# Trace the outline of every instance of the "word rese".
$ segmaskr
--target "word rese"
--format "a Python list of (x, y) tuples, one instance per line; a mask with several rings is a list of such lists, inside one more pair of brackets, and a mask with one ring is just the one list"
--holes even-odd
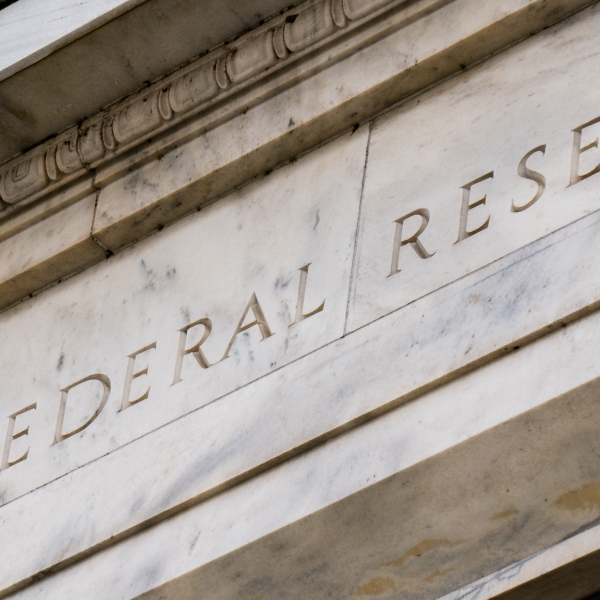
[[(408, 245), (414, 250), (418, 257), (425, 260), (434, 256), (435, 252), (428, 251), (420, 238), (430, 224), (431, 214), (428, 208), (419, 208), (395, 220), (395, 230), (392, 253), (391, 268), (388, 277), (395, 275), (401, 271), (399, 265), (401, 247)], [(458, 236), (455, 244), (460, 242), (488, 228), (490, 223), (490, 216), (478, 227), (472, 230), (468, 230), (468, 222), (469, 212), (476, 207), (486, 204), (487, 195), (475, 201), (471, 200), (472, 188), (478, 184), (495, 177), (493, 170), (461, 187), (462, 191), (462, 198), (459, 221)], [(570, 176), (568, 188), (600, 172), (600, 164), (584, 174), (580, 174), (580, 156), (593, 148), (599, 148), (599, 139), (581, 147), (583, 130), (600, 122), (600, 116), (574, 129)], [(537, 183), (537, 191), (530, 200), (521, 205), (516, 205), (513, 199), (510, 207), (511, 212), (522, 212), (534, 205), (542, 196), (545, 192), (547, 183), (544, 175), (531, 169), (527, 165), (529, 159), (535, 154), (540, 153), (544, 155), (546, 151), (546, 144), (536, 147), (525, 154), (518, 164), (517, 172), (520, 177)], [(403, 230), (405, 222), (415, 217), (420, 217), (421, 221), (417, 231), (412, 235), (403, 240)]]

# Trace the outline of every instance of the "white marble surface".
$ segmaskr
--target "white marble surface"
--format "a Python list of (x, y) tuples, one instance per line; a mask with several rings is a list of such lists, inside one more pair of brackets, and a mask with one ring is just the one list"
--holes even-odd
[[(5, 437), (7, 417), (35, 400), (37, 404), (30, 435), (15, 442), (14, 457), (19, 453), (19, 444), (31, 443), (30, 461), (0, 472), (0, 496), (3, 502), (65, 473), (218, 398), (343, 335), (367, 136), (366, 128), (343, 138), (266, 177), (145, 241), (0, 316), (3, 335), (20, 341), (0, 351), (2, 371), (14, 373), (4, 393), (0, 436)], [(107, 406), (89, 428), (63, 443), (52, 446), (62, 388), (96, 372), (109, 376), (113, 386)], [(213, 330), (202, 349), (212, 367), (203, 370), (190, 353), (183, 360), (180, 382), (173, 386), (181, 328), (200, 319), (211, 318)], [(63, 430), (70, 432), (93, 414), (98, 402), (92, 382), (73, 391)], [(257, 325), (237, 336), (227, 360), (221, 361), (253, 293), (257, 298), (272, 335), (264, 339)], [(132, 380), (130, 399), (137, 399), (150, 386), (148, 399), (121, 412), (129, 355), (155, 342), (157, 347), (135, 359), (135, 373), (149, 365), (149, 374)], [(295, 324), (302, 267), (309, 264), (303, 314), (309, 314), (325, 302), (323, 310)], [(189, 331), (185, 349), (200, 341), (205, 328), (198, 326)], [(255, 319), (251, 311), (243, 324)]]
[[(107, 596), (129, 599), (148, 592), (150, 598), (176, 597), (183, 600), (195, 598), (200, 588), (207, 597), (250, 598), (255, 587), (268, 599), (299, 597), (304, 589), (317, 597), (347, 598), (363, 589), (377, 579), (388, 579), (393, 585), (382, 597), (401, 590), (410, 598), (434, 598), (479, 569), (506, 564), (554, 543), (600, 513), (598, 506), (585, 510), (557, 511), (564, 494), (576, 489), (599, 469), (589, 461), (589, 431), (582, 436), (585, 418), (592, 424), (594, 392), (583, 403), (579, 399), (543, 404), (600, 375), (595, 351), (600, 333), (600, 315), (596, 313), (453, 382), (298, 457), (121, 542), (14, 595), (19, 600), (48, 598), (104, 600)], [(28, 534), (28, 506), (22, 503), (21, 538), (36, 539), (37, 563), (64, 537), (71, 539), (76, 527), (106, 509), (107, 496), (96, 496), (81, 518), (65, 514), (64, 524), (55, 523), (56, 535)], [(458, 445), (499, 424), (511, 432), (511, 419), (536, 407), (543, 423), (536, 428), (536, 417), (517, 422), (517, 431), (505, 437), (499, 428), (486, 450), (490, 472), (479, 473), (476, 466), (487, 463), (479, 456), (486, 439), (443, 463), (442, 475), (426, 466)], [(387, 539), (368, 536), (380, 517), (386, 519), (377, 500), (377, 482), (390, 486), (396, 480), (398, 497), (390, 499), (396, 520)], [(556, 433), (543, 424), (546, 417), (560, 429), (555, 413), (565, 414), (563, 432), (571, 431), (570, 456), (557, 465), (553, 452), (562, 452)], [(357, 502), (361, 490), (372, 490), (359, 511), (371, 511), (369, 518), (350, 523), (355, 511), (346, 509), (343, 499)], [(366, 560), (357, 558), (359, 549), (348, 542), (369, 539), (372, 555)], [(339, 538), (322, 539), (322, 526), (336, 530)], [(114, 495), (121, 487), (111, 480), (102, 480)], [(598, 548), (595, 536), (579, 549)], [(7, 533), (18, 528), (6, 520), (2, 526)], [(509, 548), (517, 530), (521, 546)], [(548, 448), (547, 454), (537, 448), (539, 437)], [(523, 444), (527, 450), (513, 453), (514, 444)], [(12, 553), (23, 543), (15, 536)], [(285, 526), (296, 523), (286, 539)], [(422, 463), (422, 474), (409, 470)], [(106, 474), (119, 470), (104, 464)], [(515, 487), (504, 493), (507, 480)], [(164, 485), (164, 473), (155, 486)], [(247, 555), (256, 554), (256, 565)], [(318, 516), (327, 508), (327, 518)]]
[[(26, 547), (37, 538), (36, 551), (17, 569), (7, 563), (0, 580), (4, 587), (78, 554), (112, 536), (118, 535), (193, 499), (201, 499), (255, 474), (283, 457), (325, 438), (369, 413), (380, 413), (384, 405), (395, 406), (501, 355), (502, 348), (520, 346), (558, 327), (600, 303), (599, 218), (594, 214), (450, 286), (316, 352), (114, 452), (5, 505), (0, 514), (4, 537)], [(143, 406), (151, 412), (152, 404), (141, 404), (116, 417), (115, 400), (92, 429), (55, 447), (34, 457), (3, 472), (4, 499), (9, 500), (40, 476), (93, 454), (110, 438), (111, 444), (124, 439), (122, 425), (127, 426), (129, 436), (142, 417)], [(590, 348), (597, 336), (594, 316), (566, 331), (591, 336), (589, 342), (572, 342), (584, 355), (577, 359), (571, 350), (552, 351), (543, 343), (533, 345), (531, 352), (541, 352), (540, 359), (530, 359), (525, 349), (513, 355), (515, 385), (523, 386), (519, 373), (528, 378), (539, 361), (539, 379), (531, 380), (536, 389), (546, 377), (550, 394), (555, 395), (600, 375)], [(538, 394), (515, 395), (500, 386), (502, 402), (483, 401), (483, 430), (540, 402)], [(170, 392), (157, 398), (162, 412), (168, 414), (171, 403), (195, 402), (198, 383), (181, 396)], [(71, 511), (53, 515), (53, 519), (30, 519), (39, 506), (67, 506), (75, 496), (79, 499)], [(444, 439), (422, 433), (414, 442), (425, 457), (444, 449), (436, 445)], [(448, 417), (439, 416), (443, 427), (449, 427), (456, 401), (447, 400)], [(425, 404), (420, 419), (446, 414)], [(464, 423), (456, 422), (465, 437), (454, 438), (450, 445), (475, 434)], [(571, 373), (558, 367), (568, 354)], [(451, 398), (461, 397), (459, 392), (449, 392)], [(81, 498), (77, 490), (89, 490)], [(410, 406), (421, 407), (421, 399)], [(135, 421), (123, 418), (135, 414)], [(504, 370), (499, 380), (508, 378)]]
[[(379, 250), (366, 228), (392, 216), (390, 194), (397, 180), (382, 168), (381, 206), (367, 184), (356, 279), (362, 305), (354, 304), (348, 335), (345, 324), (367, 134), (365, 126), (232, 195), (0, 317), (3, 335), (19, 343), (0, 346), (0, 366), (10, 375), (4, 388), (0, 443), (4, 440), (5, 417), (35, 400), (38, 408), (19, 418), (19, 430), (28, 425), (30, 433), (14, 441), (9, 458), (14, 460), (30, 447), (28, 459), (0, 473), (0, 587), (4, 590), (73, 560), (82, 561), (15, 594), (16, 599), (160, 597), (162, 585), (181, 600), (195, 596), (203, 573), (228, 574), (217, 559), (231, 562), (248, 545), (367, 489), (376, 498), (372, 485), (447, 456), (460, 444), (600, 376), (596, 350), (600, 327), (600, 219), (592, 203), (594, 178), (554, 194), (555, 208), (532, 213), (551, 196), (551, 178), (544, 197), (529, 210), (508, 216), (532, 220), (523, 230), (510, 230), (502, 214), (493, 212), (490, 228), (463, 243), (484, 241), (496, 223), (510, 233), (497, 245), (483, 243), (436, 277), (411, 279), (413, 295), (385, 294), (374, 259), (369, 274), (365, 247), (377, 259)], [(482, 527), (455, 501), (433, 535), (458, 548), (449, 564), (456, 573), (387, 571), (390, 562), (419, 548), (424, 532), (445, 506), (413, 513), (404, 508), (422, 506), (421, 487), (407, 486), (396, 508), (407, 519), (393, 555), (343, 580), (350, 592), (366, 596), (371, 582), (390, 579), (387, 595), (404, 583), (413, 591), (431, 576), (422, 599), (438, 596), (479, 568), (494, 568), (553, 543), (600, 515), (600, 508), (551, 514), (551, 526), (540, 534), (540, 511), (530, 529), (522, 527), (523, 545), (518, 551), (494, 547), (486, 536), (501, 529), (497, 516), (516, 509), (525, 520), (540, 498), (523, 492), (512, 506), (502, 506), (496, 488), (503, 479), (493, 477), (488, 497), (468, 488), (470, 502), (493, 524)], [(61, 388), (92, 373), (107, 373), (113, 383), (108, 403), (96, 421), (81, 433), (52, 446)], [(182, 381), (172, 386), (181, 326), (207, 316), (215, 327), (202, 349), (212, 364), (220, 358), (252, 293), (257, 295), (273, 335), (262, 340), (256, 327), (238, 337), (229, 359), (202, 370), (190, 355), (183, 359)], [(140, 192), (140, 204), (168, 194), (193, 176), (193, 168), (160, 179), (177, 161), (176, 151), (140, 184), (140, 171), (127, 177), (131, 198)], [(565, 46), (560, 54), (584, 63), (583, 49), (599, 10), (577, 18), (573, 29), (542, 33), (540, 44)], [(560, 487), (544, 477), (537, 492), (551, 490), (553, 504), (596, 476), (595, 466), (576, 470), (560, 464)], [(74, 429), (89, 417), (100, 399), (98, 383), (88, 394), (71, 392), (64, 429)], [(135, 361), (136, 369), (150, 371), (132, 382), (130, 398), (140, 397), (150, 385), (150, 397), (122, 411), (128, 355), (155, 342), (157, 346)], [(325, 300), (325, 310), (289, 328), (296, 311), (300, 267), (310, 262), (305, 307), (308, 312)], [(391, 147), (376, 141), (384, 126), (374, 131), (371, 160), (384, 160)], [(270, 590), (280, 600), (301, 598), (302, 586), (284, 588)], [(513, 160), (497, 144), (489, 146), (502, 171)], [(465, 551), (469, 567), (461, 567), (461, 525), (472, 541)], [(110, 209), (125, 215), (131, 206), (118, 206), (117, 184)], [(260, 597), (249, 588), (236, 592), (241, 600)], [(470, 161), (484, 167), (485, 153), (475, 152)], [(557, 76), (577, 70), (566, 59)], [(240, 151), (250, 154), (255, 140), (249, 136)], [(579, 103), (572, 108), (581, 117), (589, 107)], [(392, 411), (358, 428), (359, 421)], [(569, 412), (574, 427), (586, 422)], [(195, 330), (187, 341), (199, 341), (201, 330)], [(226, 585), (235, 586), (235, 578), (222, 575)], [(392, 230), (384, 263), (388, 269)], [(599, 155), (589, 152), (590, 168)], [(447, 168), (439, 162), (436, 177)]]
[(39, 222), (0, 242), (0, 254), (2, 258), (0, 265), (0, 282), (2, 286), (0, 296), (7, 306), (17, 301), (28, 294), (40, 289), (49, 276), (53, 276), (56, 280), (102, 260), (106, 255), (104, 249), (91, 238), (91, 231), (96, 201), (96, 194), (88, 195), (71, 205)]
[[(597, 191), (600, 173), (570, 186), (574, 134), (572, 130), (600, 116), (600, 89), (589, 86), (589, 73), (600, 69), (597, 39), (594, 33), (600, 21), (598, 7), (577, 16), (567, 24), (547, 31), (436, 88), (375, 121), (372, 132), (362, 209), (354, 289), (349, 318), (350, 329), (355, 329), (453, 281), (562, 226), (600, 208)], [(429, 209), (430, 223), (419, 238), (430, 257), (422, 258), (409, 244), (400, 247), (399, 272), (390, 276), (396, 225), (394, 221), (419, 209)], [(475, 230), (489, 220), (488, 228), (458, 242), (463, 186), (491, 172), (495, 176), (472, 187), (471, 205), (487, 194), (487, 202), (468, 211), (467, 230)], [(539, 184), (518, 176), (517, 167), (527, 152), (544, 145), (546, 151), (533, 154), (526, 166), (543, 174), (547, 180), (544, 194), (526, 210), (511, 213), (511, 204), (521, 207), (533, 199)], [(581, 154), (579, 172), (584, 175), (600, 164), (600, 150), (593, 148)], [(416, 214), (405, 221), (402, 237), (405, 241), (415, 234), (424, 219)], [(600, 122), (584, 130), (581, 148), (600, 137)]]
[(0, 242), (0, 252), (3, 258), (0, 268), (0, 281), (4, 282), (58, 254), (66, 248), (77, 244), (87, 239), (91, 239), (90, 235), (96, 198), (94, 194), (84, 198), (79, 202), (23, 231)]
[(44, 0), (20, 0), (0, 12), (0, 81), (5, 79), (96, 28), (147, 0), (53, 0), (49, 2)]

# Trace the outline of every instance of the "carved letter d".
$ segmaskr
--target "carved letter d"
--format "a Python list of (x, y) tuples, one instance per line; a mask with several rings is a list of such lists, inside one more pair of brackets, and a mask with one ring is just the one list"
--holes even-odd
[[(93, 374), (82, 379), (61, 390), (61, 397), (54, 440), (53, 445), (66, 439), (80, 432), (89, 426), (98, 416), (106, 404), (110, 393), (111, 385), (110, 379), (106, 375), (100, 374)], [(91, 381), (96, 380), (102, 384), (103, 388), (103, 395), (100, 404), (94, 413), (84, 424), (72, 431), (67, 433), (62, 432), (67, 402), (68, 392), (75, 387), (87, 381)]]

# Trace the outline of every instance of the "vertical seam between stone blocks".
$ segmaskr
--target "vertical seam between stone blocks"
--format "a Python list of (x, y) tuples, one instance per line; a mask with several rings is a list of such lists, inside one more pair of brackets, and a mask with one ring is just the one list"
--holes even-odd
[[(94, 234), (94, 227), (101, 188), (96, 184), (96, 169), (91, 168), (89, 164), (86, 162), (80, 147), (80, 143), (77, 143), (76, 150), (82, 165), (92, 176), (92, 181), (91, 185), (95, 192), (95, 200), (90, 231), (90, 236), (93, 242), (97, 244), (102, 249), (105, 254), (106, 259), (113, 254)], [(81, 125), (78, 125), (78, 138), (81, 139)]]
[[(93, 186), (96, 191), (96, 194), (91, 226), (90, 235), (92, 239), (104, 252), (107, 258), (113, 255), (113, 252), (95, 236), (94, 232), (94, 228), (97, 211), (98, 207), (100, 191), (102, 191), (95, 185), (95, 181), (93, 181)], [(93, 176), (95, 180), (95, 172)]]
[(362, 209), (364, 193), (370, 148), (371, 137), (374, 121), (374, 119), (369, 122), (369, 126), (363, 170), (360, 194), (356, 229), (355, 234), (349, 285), (349, 289), (346, 307), (346, 312), (342, 337), (346, 337), (350, 307), (355, 277), (354, 276), (357, 265), (358, 240), (360, 231), (362, 213)]

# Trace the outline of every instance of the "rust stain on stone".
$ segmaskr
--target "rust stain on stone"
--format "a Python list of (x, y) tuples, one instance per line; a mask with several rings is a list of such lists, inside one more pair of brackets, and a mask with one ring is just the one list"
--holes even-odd
[(361, 586), (357, 590), (356, 595), (361, 596), (374, 596), (383, 594), (389, 591), (393, 591), (397, 588), (395, 582), (390, 578), (376, 578)]
[(463, 543), (463, 541), (452, 542), (446, 539), (429, 539), (421, 542), (409, 550), (397, 560), (385, 564), (382, 566), (389, 567), (394, 566), (399, 567), (403, 566), (411, 557), (419, 557), (432, 550), (438, 548), (452, 548)]
[(594, 508), (600, 508), (600, 483), (593, 483), (585, 485), (579, 489), (568, 492), (562, 495), (554, 504), (558, 509), (567, 511), (584, 510), (590, 510)]
[(436, 579), (445, 577), (447, 574), (455, 570), (454, 568), (449, 568), (447, 569), (438, 571), (425, 578), (426, 583), (431, 583)]
[(513, 508), (512, 508), (505, 511), (499, 513), (495, 515), (490, 519), (493, 520), (500, 520), (505, 519), (511, 516), (519, 513), (519, 511)]

